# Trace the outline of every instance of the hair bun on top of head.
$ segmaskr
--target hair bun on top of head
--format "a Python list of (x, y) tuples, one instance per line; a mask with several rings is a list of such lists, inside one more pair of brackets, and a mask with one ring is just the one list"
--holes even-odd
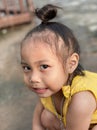
[(59, 7), (49, 4), (46, 5), (39, 9), (37, 9), (39, 8), (35, 9), (35, 15), (43, 22), (41, 23), (46, 23), (50, 20), (56, 17), (57, 13), (57, 8), (59, 8)]

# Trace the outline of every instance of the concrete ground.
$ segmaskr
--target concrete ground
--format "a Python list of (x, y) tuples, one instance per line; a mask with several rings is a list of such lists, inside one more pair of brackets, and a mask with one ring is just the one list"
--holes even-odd
[(23, 82), (23, 78), (21, 69), (20, 64), (20, 43), (22, 39), (29, 29), (30, 30), (33, 26), (33, 24), (29, 24), (31, 25), (25, 25), (13, 28), (11, 28), (7, 30), (3, 29), (0, 35), (0, 130), (31, 130), (33, 111), (35, 105), (37, 100), (36, 95), (29, 91), (27, 87), (25, 86)]

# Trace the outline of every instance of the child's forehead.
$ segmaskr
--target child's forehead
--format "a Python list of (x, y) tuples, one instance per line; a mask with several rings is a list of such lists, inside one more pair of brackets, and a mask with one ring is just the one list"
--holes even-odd
[(65, 48), (66, 50), (66, 47), (62, 38), (58, 35), (55, 35), (57, 34), (49, 30), (44, 30), (46, 31), (36, 32), (33, 33), (29, 36), (28, 36), (24, 42), (26, 42), (23, 44), (28, 45), (26, 47), (30, 44), (31, 45), (32, 43), (32, 47), (34, 45), (43, 44), (47, 47), (48, 47), (53, 51), (55, 52), (53, 53), (59, 54), (61, 51), (62, 53)]
[(33, 33), (32, 35), (32, 39), (36, 40), (40, 40), (46, 42), (48, 41), (49, 42), (53, 41), (51, 42), (53, 42), (57, 40), (58, 40), (58, 36), (55, 35), (55, 33), (49, 30), (45, 30), (45, 31)]
[(37, 32), (33, 33), (31, 36), (31, 37), (26, 38), (29, 40), (26, 40), (31, 42), (32, 41), (36, 44), (40, 42), (41, 43), (47, 44), (51, 46), (57, 46), (57, 47), (61, 45), (62, 44), (64, 44), (64, 42), (60, 36), (50, 30), (43, 30), (45, 31)]

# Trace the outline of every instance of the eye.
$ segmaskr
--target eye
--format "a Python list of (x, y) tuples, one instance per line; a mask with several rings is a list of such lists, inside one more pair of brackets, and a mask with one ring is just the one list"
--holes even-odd
[(48, 68), (49, 66), (45, 64), (43, 65), (41, 65), (40, 68), (42, 70), (44, 70)]
[(22, 66), (24, 72), (29, 72), (31, 69), (29, 66)]

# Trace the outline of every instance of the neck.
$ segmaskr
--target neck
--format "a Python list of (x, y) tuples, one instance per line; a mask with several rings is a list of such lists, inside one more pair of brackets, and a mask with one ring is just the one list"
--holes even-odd
[(62, 89), (53, 95), (52, 94), (52, 98), (55, 100), (60, 99), (62, 99), (64, 95), (63, 94)]
[(61, 114), (60, 107), (58, 106), (63, 106), (61, 104), (64, 97), (64, 101), (65, 99), (65, 98), (61, 89), (59, 92), (53, 95), (52, 94), (52, 99), (54, 104), (55, 110), (56, 108), (57, 113)]

